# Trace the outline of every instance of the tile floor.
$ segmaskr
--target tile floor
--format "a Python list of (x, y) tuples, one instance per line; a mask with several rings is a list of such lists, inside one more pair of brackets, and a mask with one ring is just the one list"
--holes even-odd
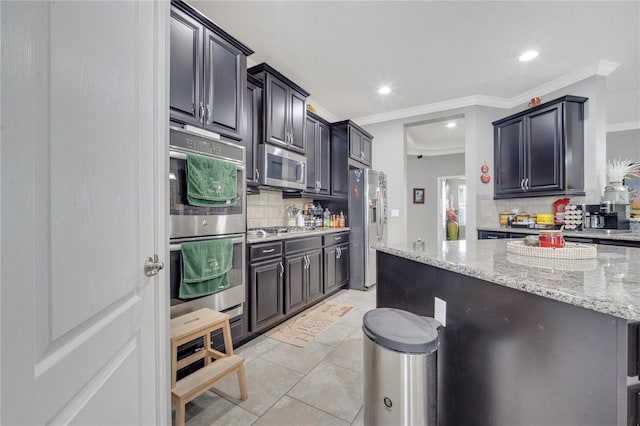
[(363, 384), (362, 337), (361, 323), (364, 312), (375, 308), (375, 288), (369, 291), (343, 290), (329, 298), (338, 302), (352, 304), (354, 308), (305, 348), (299, 348), (267, 337), (261, 336), (238, 348), (236, 352), (244, 357), (249, 396), (247, 401), (240, 401), (236, 375), (232, 375), (186, 406), (186, 426), (217, 425), (282, 425), (363, 425)]

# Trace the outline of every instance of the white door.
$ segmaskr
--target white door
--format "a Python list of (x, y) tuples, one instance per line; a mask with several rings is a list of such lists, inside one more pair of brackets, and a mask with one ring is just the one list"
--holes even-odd
[(154, 278), (144, 276), (144, 258), (156, 253), (166, 260), (164, 184), (166, 117), (165, 84), (167, 4), (141, 1), (111, 2), (1, 2), (0, 7), (1, 28), (0, 123), (1, 218), (0, 311), (1, 339), (0, 372), (1, 425), (84, 424), (166, 424), (168, 415), (166, 311), (163, 272)]

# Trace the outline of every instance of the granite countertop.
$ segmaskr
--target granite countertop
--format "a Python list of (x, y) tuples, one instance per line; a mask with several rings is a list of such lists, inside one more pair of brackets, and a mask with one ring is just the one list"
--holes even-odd
[(281, 234), (272, 234), (265, 237), (257, 237), (253, 238), (247, 237), (247, 243), (249, 244), (263, 242), (283, 240), (311, 236), (335, 233), (340, 232), (348, 231), (350, 230), (349, 226), (344, 228), (321, 228), (313, 230), (302, 230), (294, 232), (289, 232)]
[(375, 248), (379, 251), (526, 292), (632, 321), (640, 321), (640, 248), (597, 245), (597, 259), (578, 260), (546, 259), (517, 255), (506, 252), (506, 245), (509, 240), (481, 240), (479, 241), (456, 241), (444, 242), (439, 248), (434, 245), (426, 248), (424, 252), (416, 252), (406, 245), (376, 245)]
[[(570, 231), (564, 230), (562, 235), (574, 237), (591, 238), (613, 240), (640, 241), (640, 233), (627, 231), (622, 233), (619, 231), (612, 233), (608, 233), (604, 231), (589, 230), (581, 231)], [(537, 235), (541, 230), (539, 229), (525, 228), (481, 227), (477, 227), (478, 232), (479, 231), (502, 232), (528, 234), (533, 234)]]

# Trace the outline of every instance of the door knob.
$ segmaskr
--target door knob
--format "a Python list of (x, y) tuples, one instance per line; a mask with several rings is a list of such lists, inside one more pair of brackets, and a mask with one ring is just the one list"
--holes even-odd
[(153, 257), (148, 257), (145, 259), (144, 270), (146, 276), (150, 277), (154, 276), (158, 274), (160, 270), (164, 269), (164, 262), (159, 261), (158, 255), (155, 253)]

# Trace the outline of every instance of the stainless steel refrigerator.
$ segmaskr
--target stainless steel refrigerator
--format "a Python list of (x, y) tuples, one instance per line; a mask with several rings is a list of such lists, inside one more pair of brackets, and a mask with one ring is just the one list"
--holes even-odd
[(387, 243), (387, 182), (384, 173), (370, 169), (355, 169), (350, 171), (349, 176), (350, 185), (348, 225), (351, 229), (350, 240), (350, 288), (364, 290), (376, 284), (376, 251), (370, 246), (379, 242)]

